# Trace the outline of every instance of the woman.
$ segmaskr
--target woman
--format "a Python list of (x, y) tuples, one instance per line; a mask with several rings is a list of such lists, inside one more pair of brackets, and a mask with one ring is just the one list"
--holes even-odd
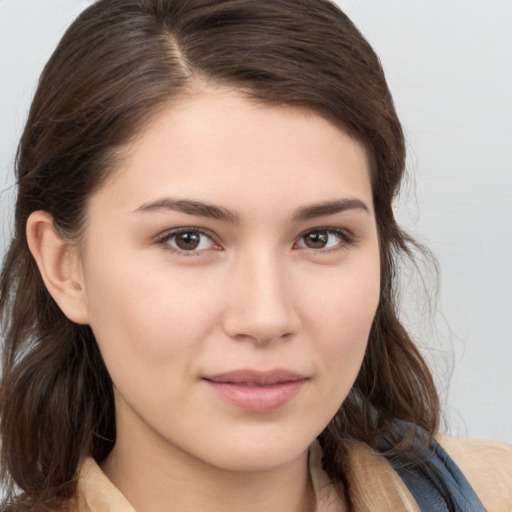
[(410, 254), (413, 243), (393, 220), (392, 200), (402, 177), (405, 156), (403, 136), (378, 59), (352, 23), (332, 4), (322, 0), (266, 1), (100, 0), (84, 12), (69, 29), (44, 70), (17, 154), (16, 231), (2, 270), (0, 300), (5, 336), (2, 387), (2, 467), (8, 493), (5, 510), (288, 510), (505, 510), (511, 506), (511, 449), (497, 444), (441, 439), (455, 463), (438, 444), (439, 400), (428, 368), (398, 319), (394, 299), (394, 271), (398, 256)]

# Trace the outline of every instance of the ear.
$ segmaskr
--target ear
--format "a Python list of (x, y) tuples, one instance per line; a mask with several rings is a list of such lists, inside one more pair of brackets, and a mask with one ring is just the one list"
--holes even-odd
[(88, 324), (89, 320), (82, 268), (77, 248), (64, 239), (56, 229), (51, 215), (43, 211), (35, 211), (29, 216), (26, 227), (28, 246), (37, 264), (46, 288), (63, 312), (71, 321), (81, 324)]

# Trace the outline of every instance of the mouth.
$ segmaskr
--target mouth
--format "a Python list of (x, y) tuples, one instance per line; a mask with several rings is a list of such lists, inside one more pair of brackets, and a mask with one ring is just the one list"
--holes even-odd
[(277, 410), (292, 400), (301, 390), (309, 379), (295, 372), (281, 369), (262, 372), (251, 370), (238, 370), (206, 377), (202, 379), (224, 402), (241, 409), (251, 412), (263, 413)]

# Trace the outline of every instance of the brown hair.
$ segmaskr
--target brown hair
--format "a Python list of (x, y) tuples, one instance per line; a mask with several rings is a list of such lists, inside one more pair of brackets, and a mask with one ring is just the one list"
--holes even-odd
[(409, 254), (412, 241), (401, 231), (393, 216), (392, 203), (405, 170), (404, 137), (378, 57), (349, 19), (329, 0), (99, 0), (80, 15), (64, 36), (42, 74), (18, 150), (16, 166), (18, 185), (14, 236), (4, 262), (0, 286), (0, 314), (5, 338), (1, 390), (2, 475), (15, 511), (43, 504), (56, 507), (75, 495), (77, 470), (81, 458), (91, 455), (99, 462), (107, 456), (115, 441), (115, 423), (112, 384), (89, 326), (76, 325), (65, 317), (47, 291), (28, 248), (24, 227), (32, 211), (49, 211), (57, 228), (73, 240), (80, 234), (88, 199), (113, 168), (115, 151), (128, 142), (159, 106), (182, 94), (198, 78), (236, 87), (255, 100), (307, 108), (331, 120), (364, 144), (372, 164), (372, 187), (381, 251), (382, 296), (371, 330), (367, 352), (353, 389), (335, 417), (321, 435), (325, 466), (335, 481), (344, 480), (341, 465), (346, 439), (356, 439), (375, 447), (378, 435), (385, 435), (397, 420), (409, 421), (434, 434), (439, 422), (439, 400), (428, 368), (396, 315), (394, 270), (399, 255)]

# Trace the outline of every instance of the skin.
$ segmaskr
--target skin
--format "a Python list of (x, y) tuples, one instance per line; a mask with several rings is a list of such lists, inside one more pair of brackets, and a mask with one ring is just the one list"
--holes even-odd
[[(256, 104), (231, 89), (209, 87), (196, 92), (161, 109), (121, 154), (123, 163), (90, 199), (84, 239), (80, 252), (60, 242), (45, 212), (33, 213), (28, 226), (29, 242), (49, 289), (70, 319), (91, 325), (115, 387), (118, 441), (102, 469), (139, 512), (167, 510), (196, 511), (308, 510), (312, 498), (307, 466), (307, 447), (325, 427), (348, 394), (360, 367), (380, 294), (379, 253), (367, 157), (361, 144), (320, 116), (300, 109)], [(304, 377), (298, 393), (283, 405), (268, 412), (249, 411), (225, 401), (204, 378), (237, 369), (264, 371), (286, 369)], [(176, 200), (218, 206), (226, 219), (176, 209)], [(179, 249), (191, 238), (200, 242), (196, 249)], [(335, 202), (338, 208), (310, 209), (315, 205)], [(179, 237), (172, 230), (187, 228)]]

